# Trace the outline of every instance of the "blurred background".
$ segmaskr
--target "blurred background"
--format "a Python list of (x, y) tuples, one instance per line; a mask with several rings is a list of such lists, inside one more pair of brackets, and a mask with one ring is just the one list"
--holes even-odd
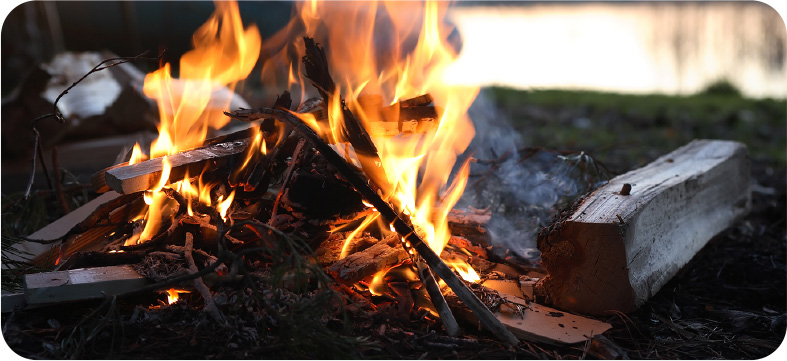
[[(494, 198), (500, 200), (501, 211), (513, 213), (527, 224), (505, 225), (500, 229), (536, 229), (564, 195), (574, 196), (616, 174), (644, 164), (696, 138), (732, 139), (747, 143), (758, 171), (783, 176), (787, 155), (787, 67), (785, 63), (787, 36), (783, 19), (772, 7), (759, 2), (615, 2), (457, 1), (447, 16), (456, 29), (450, 36), (460, 55), (446, 76), (446, 82), (484, 87), (470, 111), (477, 130), (473, 156), (495, 166), (497, 174), (491, 178), (483, 168), (474, 172), (476, 192), (469, 192), (465, 204), (480, 206)], [(36, 1), (19, 4), (8, 13), (2, 28), (2, 192), (5, 199), (24, 190), (28, 181), (33, 140), (29, 125), (33, 118), (52, 111), (51, 101), (41, 95), (51, 81), (54, 64), (42, 72), (42, 65), (64, 52), (93, 52), (96, 57), (84, 60), (82, 75), (100, 60), (113, 56), (134, 56), (148, 50), (153, 55), (166, 48), (162, 61), (172, 63), (176, 74), (179, 57), (191, 48), (191, 35), (215, 10), (212, 1)], [(74, 185), (87, 184), (92, 173), (114, 164), (135, 141), (144, 142), (155, 134), (156, 110), (143, 100), (132, 98), (84, 121), (62, 125), (47, 119), (38, 124), (44, 151), (38, 156), (51, 168), (63, 173), (62, 181)], [(244, 24), (257, 24), (264, 42), (288, 23), (292, 15), (292, 1), (240, 1), (239, 5)], [(260, 77), (264, 54), (256, 69), (236, 91), (249, 106), (265, 106), (280, 89), (261, 85)], [(157, 68), (159, 63), (139, 61), (130, 69), (113, 69), (114, 76), (135, 87), (140, 76)], [(102, 91), (80, 94), (76, 88), (60, 103), (97, 102)], [(39, 166), (33, 189), (50, 189), (54, 175), (43, 174)], [(597, 164), (596, 174), (575, 174), (587, 163)], [(536, 208), (531, 217), (520, 217)]]
[[(550, 88), (595, 90), (634, 93), (692, 94), (715, 82), (728, 81), (749, 97), (787, 97), (787, 70), (785, 63), (787, 37), (782, 17), (767, 4), (749, 1), (695, 2), (615, 2), (457, 1), (449, 16), (461, 36), (463, 51), (450, 77), (451, 82), (502, 86), (520, 89)], [(32, 65), (50, 60), (58, 52), (107, 50), (122, 56), (132, 56), (147, 50), (167, 49), (166, 61), (175, 62), (190, 46), (192, 32), (209, 17), (215, 7), (208, 1), (36, 1), (18, 5), (7, 15), (2, 30), (2, 94), (6, 97)], [(240, 10), (245, 23), (256, 23), (265, 40), (288, 23), (293, 3), (285, 1), (249, 2), (240, 1)]]

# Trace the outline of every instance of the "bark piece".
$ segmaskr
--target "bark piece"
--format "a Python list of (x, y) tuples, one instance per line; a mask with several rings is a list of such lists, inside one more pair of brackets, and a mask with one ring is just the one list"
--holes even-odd
[[(601, 315), (608, 310), (630, 312), (650, 298), (713, 237), (746, 213), (751, 205), (749, 159), (744, 144), (728, 141), (696, 140), (643, 167), (617, 177), (588, 196), (567, 218), (542, 231), (538, 238), (538, 247), (542, 253), (542, 262), (550, 274), (537, 284), (536, 293), (545, 296), (547, 302), (559, 308), (583, 314)], [(620, 194), (626, 184), (630, 185), (628, 195)]]
[[(223, 163), (228, 161), (231, 157), (244, 152), (250, 142), (249, 138), (220, 143), (185, 151), (168, 156), (167, 159), (172, 167), (167, 184), (184, 178), (187, 172), (191, 176), (199, 175), (209, 162)], [(163, 165), (162, 158), (152, 159), (128, 166), (110, 169), (106, 171), (106, 183), (111, 189), (124, 194), (147, 190), (155, 186), (161, 177)]]
[(24, 285), (25, 300), (28, 305), (46, 304), (102, 298), (108, 296), (121, 294), (135, 288), (143, 287), (149, 284), (149, 280), (139, 274), (129, 265), (107, 267), (87, 268), (62, 271), (30, 274), (25, 276)]

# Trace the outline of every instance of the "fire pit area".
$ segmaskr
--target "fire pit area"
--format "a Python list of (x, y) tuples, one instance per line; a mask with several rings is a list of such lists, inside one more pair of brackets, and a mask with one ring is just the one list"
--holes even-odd
[[(588, 151), (555, 151), (545, 147), (513, 147), (498, 154), (494, 126), (470, 118), (481, 88), (450, 83), (448, 75), (462, 44), (446, 17), (449, 3), (297, 2), (290, 23), (270, 37), (262, 37), (256, 25), (244, 24), (236, 2), (215, 2), (215, 12), (193, 33), (192, 48), (174, 62), (166, 62), (166, 51), (122, 58), (109, 53), (63, 53), (25, 78), (29, 87), (44, 87), (47, 92), (27, 91), (53, 111), (33, 117), (30, 180), (17, 198), (3, 201), (3, 335), (11, 351), (28, 358), (580, 358), (760, 357), (774, 351), (785, 330), (785, 308), (774, 300), (784, 295), (784, 249), (784, 178), (761, 160), (757, 148), (740, 141), (696, 139), (614, 172)], [(90, 184), (75, 182), (65, 186), (51, 125), (67, 127), (71, 133), (115, 122), (130, 130), (126, 117), (157, 128), (155, 137), (140, 137), (114, 161), (90, 173)], [(31, 230), (34, 207), (57, 208), (57, 218)], [(242, 84), (252, 73), (267, 88), (247, 102)], [(735, 258), (760, 240), (764, 240), (752, 266)], [(50, 178), (45, 158), (52, 159), (55, 186), (36, 190), (35, 178)], [(4, 114), (22, 114), (24, 101), (4, 104)], [(731, 296), (719, 301), (702, 294), (714, 288)], [(717, 343), (731, 344), (720, 355), (712, 352)], [(678, 343), (696, 343), (696, 356)], [(157, 64), (146, 76), (138, 67)], [(81, 141), (89, 154), (97, 143)]]

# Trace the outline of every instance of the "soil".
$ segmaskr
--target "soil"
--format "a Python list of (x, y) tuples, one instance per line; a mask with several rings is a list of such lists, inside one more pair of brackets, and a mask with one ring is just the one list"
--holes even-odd
[[(462, 324), (464, 338), (446, 337), (439, 323), (427, 313), (403, 311), (401, 305), (413, 302), (395, 291), (392, 296), (363, 296), (363, 292), (311, 275), (301, 282), (275, 273), (293, 268), (284, 263), (263, 265), (260, 259), (244, 280), (213, 285), (214, 300), (226, 318), (221, 324), (202, 311), (203, 304), (198, 293), (181, 294), (181, 301), (167, 306), (161, 294), (144, 294), (121, 298), (83, 302), (2, 314), (3, 338), (12, 351), (23, 357), (33, 359), (97, 358), (168, 359), (258, 359), (296, 358), (305, 359), (361, 358), (412, 359), (418, 358), (481, 359), (543, 358), (666, 359), (758, 359), (772, 354), (783, 342), (787, 328), (787, 193), (787, 178), (784, 163), (760, 152), (752, 156), (753, 208), (749, 215), (709, 242), (659, 293), (636, 311), (629, 314), (611, 314), (601, 319), (613, 325), (610, 330), (584, 343), (564, 347), (526, 341), (512, 349), (475, 325)], [(609, 162), (623, 169), (635, 166), (631, 160), (613, 157)], [(665, 150), (652, 151), (654, 157)]]

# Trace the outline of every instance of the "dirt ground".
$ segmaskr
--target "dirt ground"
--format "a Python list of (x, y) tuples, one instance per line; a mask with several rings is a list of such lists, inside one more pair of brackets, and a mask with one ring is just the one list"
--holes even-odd
[[(337, 312), (333, 294), (347, 291), (333, 284), (333, 291), (296, 293), (285, 291), (264, 275), (247, 281), (215, 288), (214, 297), (227, 318), (225, 324), (218, 325), (204, 312), (198, 295), (185, 295), (185, 302), (164, 306), (160, 295), (140, 295), (114, 300), (84, 302), (2, 314), (2, 326), (5, 343), (20, 356), (31, 359), (98, 358), (125, 359), (266, 359), (289, 358), (324, 359), (344, 358), (429, 359), (509, 359), (513, 358), (564, 359), (592, 358), (615, 359), (757, 359), (770, 355), (782, 345), (787, 327), (787, 234), (787, 178), (783, 161), (769, 153), (770, 149), (750, 139), (742, 139), (752, 149), (753, 207), (750, 214), (714, 239), (652, 299), (632, 314), (612, 314), (603, 318), (613, 328), (585, 343), (567, 347), (525, 341), (517, 348), (507, 348), (486, 331), (464, 324), (465, 339), (445, 337), (437, 320), (402, 318), (395, 300), (380, 302), (374, 313), (358, 298)], [(589, 107), (564, 107), (559, 111), (572, 115), (555, 120), (550, 127), (538, 131), (555, 137), (543, 139), (543, 146), (553, 147), (563, 141), (574, 149), (588, 147), (619, 171), (629, 169), (669, 151), (642, 141), (635, 156), (623, 146), (605, 148), (605, 142), (587, 138), (585, 145), (571, 134), (560, 134), (558, 128), (579, 118), (577, 111)], [(665, 112), (667, 121), (653, 121), (649, 115), (639, 116), (642, 134), (671, 135), (662, 129), (679, 128)], [(606, 119), (626, 116), (626, 112), (610, 115), (589, 115), (602, 133), (629, 132), (609, 125)], [(524, 111), (501, 104), (513, 114), (548, 114), (551, 108), (538, 104)], [(763, 143), (783, 144), (784, 134)], [(10, 219), (4, 198), (3, 225)], [(679, 135), (691, 139), (693, 133)], [(512, 116), (514, 124), (522, 120)], [(161, 303), (158, 307), (141, 306)], [(735, 133), (724, 129), (721, 134)]]

